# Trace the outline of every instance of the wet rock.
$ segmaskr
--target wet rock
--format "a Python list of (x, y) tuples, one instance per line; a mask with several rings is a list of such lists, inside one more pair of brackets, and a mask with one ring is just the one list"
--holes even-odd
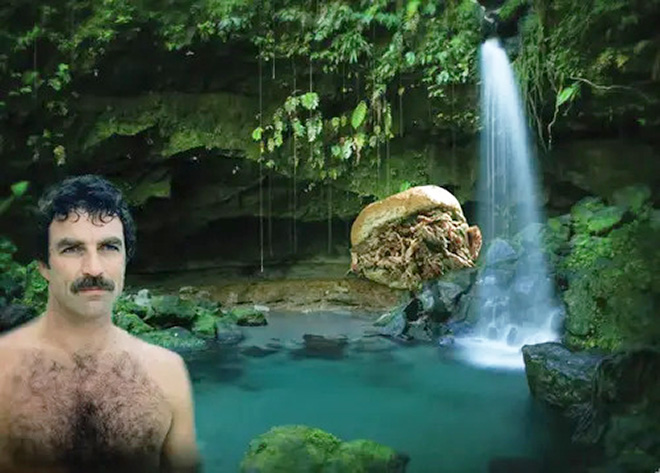
[(434, 321), (441, 322), (446, 321), (456, 309), (458, 304), (459, 299), (465, 289), (459, 285), (451, 282), (441, 281), (435, 281), (425, 285), (423, 290), (416, 296), (421, 302), (424, 312), (428, 314)]
[(403, 310), (399, 309), (396, 309), (383, 315), (373, 324), (380, 335), (391, 337), (396, 337), (402, 334), (406, 327), (406, 318)]
[(597, 366), (601, 359), (601, 355), (583, 352), (572, 352), (559, 343), (549, 342), (535, 345), (526, 345), (522, 349), (528, 385), (533, 396), (554, 407), (564, 410), (574, 405), (590, 401), (592, 397), (593, 381)]
[(494, 239), (489, 246), (485, 256), (485, 261), (488, 266), (494, 266), (506, 263), (511, 263), (517, 259), (517, 254), (513, 247), (506, 241), (502, 239)]

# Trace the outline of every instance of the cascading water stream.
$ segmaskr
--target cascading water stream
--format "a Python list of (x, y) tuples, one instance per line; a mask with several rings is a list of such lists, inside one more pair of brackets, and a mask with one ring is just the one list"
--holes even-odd
[(511, 367), (523, 367), (520, 350), (523, 345), (558, 339), (554, 326), (560, 310), (555, 298), (553, 286), (541, 245), (540, 225), (542, 214), (533, 164), (533, 156), (522, 106), (512, 68), (505, 51), (497, 39), (489, 39), (481, 47), (481, 112), (482, 124), (478, 222), (484, 238), (484, 249), (476, 289), (478, 320), (472, 336), (457, 341), (468, 360), (481, 365)]

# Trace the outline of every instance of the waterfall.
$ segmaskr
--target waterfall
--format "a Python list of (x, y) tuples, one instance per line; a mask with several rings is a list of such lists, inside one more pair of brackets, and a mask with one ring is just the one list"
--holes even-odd
[(521, 101), (511, 65), (505, 52), (497, 39), (489, 39), (481, 47), (481, 117), (482, 123), (480, 177), (478, 189), (478, 222), (484, 238), (484, 245), (474, 301), (478, 318), (475, 329), (471, 336), (459, 341), (465, 355), (470, 360), (481, 365), (523, 367), (521, 351), (522, 345), (558, 339), (555, 326), (560, 312), (545, 256), (542, 251), (540, 229), (543, 216), (534, 167), (534, 157)]

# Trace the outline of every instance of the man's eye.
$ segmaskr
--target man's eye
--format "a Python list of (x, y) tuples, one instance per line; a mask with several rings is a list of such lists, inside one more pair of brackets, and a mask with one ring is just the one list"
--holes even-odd
[(115, 251), (119, 251), (119, 247), (117, 245), (111, 244), (104, 244), (102, 247), (103, 249), (108, 250)]
[(62, 250), (62, 253), (72, 253), (79, 252), (81, 249), (81, 247), (77, 246), (73, 246), (71, 247), (67, 247)]

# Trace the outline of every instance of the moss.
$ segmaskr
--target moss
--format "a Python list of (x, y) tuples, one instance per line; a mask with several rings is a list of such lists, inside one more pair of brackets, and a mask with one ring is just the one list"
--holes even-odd
[(567, 306), (566, 329), (567, 333), (566, 343), (575, 348), (587, 348), (594, 347), (613, 350), (625, 345), (640, 343), (660, 343), (660, 322), (655, 314), (660, 297), (660, 277), (656, 269), (660, 263), (660, 250), (657, 245), (659, 234), (649, 218), (641, 217), (628, 223), (622, 224), (604, 236), (593, 236), (588, 225), (577, 226), (584, 232), (575, 235), (571, 241), (571, 252), (562, 262), (562, 270), (566, 272), (569, 286), (563, 296)]
[(246, 473), (286, 473), (309, 472), (321, 472), (324, 464), (342, 442), (336, 437), (319, 429), (300, 425), (275, 427), (250, 442), (247, 452), (241, 464), (240, 471)]
[(210, 312), (205, 311), (198, 315), (193, 325), (192, 330), (195, 334), (211, 338), (215, 338), (217, 333), (216, 322), (217, 324), (218, 317)]
[(196, 148), (231, 150), (256, 155), (256, 147), (246, 130), (254, 127), (254, 110), (259, 109), (253, 99), (226, 93), (208, 94), (152, 94), (136, 98), (126, 99), (96, 100), (87, 107), (103, 110), (98, 116), (92, 131), (85, 140), (85, 148), (95, 146), (113, 136), (132, 136), (153, 128), (162, 139), (161, 147), (157, 152), (158, 156), (167, 157)]
[(369, 440), (358, 440), (346, 443), (331, 434), (315, 428), (299, 425), (275, 427), (251, 441), (247, 452), (241, 464), (241, 473), (365, 473), (369, 472), (392, 473), (404, 471), (405, 460), (392, 449)]
[(355, 441), (344, 443), (338, 448), (323, 469), (323, 473), (367, 473), (376, 472), (385, 473), (389, 472), (402, 471), (402, 465), (405, 461), (391, 448), (369, 440), (355, 440)]
[(267, 325), (265, 314), (257, 309), (250, 307), (233, 308), (227, 315), (239, 326), (258, 326)]
[(606, 206), (601, 199), (589, 197), (582, 200), (572, 208), (571, 213), (575, 230), (578, 233), (586, 233), (594, 235), (601, 235), (606, 233), (611, 230), (622, 221), (625, 212), (625, 208), (614, 206)]
[(115, 312), (113, 315), (113, 322), (119, 327), (134, 335), (138, 335), (156, 330), (146, 323), (137, 315), (133, 313)]

